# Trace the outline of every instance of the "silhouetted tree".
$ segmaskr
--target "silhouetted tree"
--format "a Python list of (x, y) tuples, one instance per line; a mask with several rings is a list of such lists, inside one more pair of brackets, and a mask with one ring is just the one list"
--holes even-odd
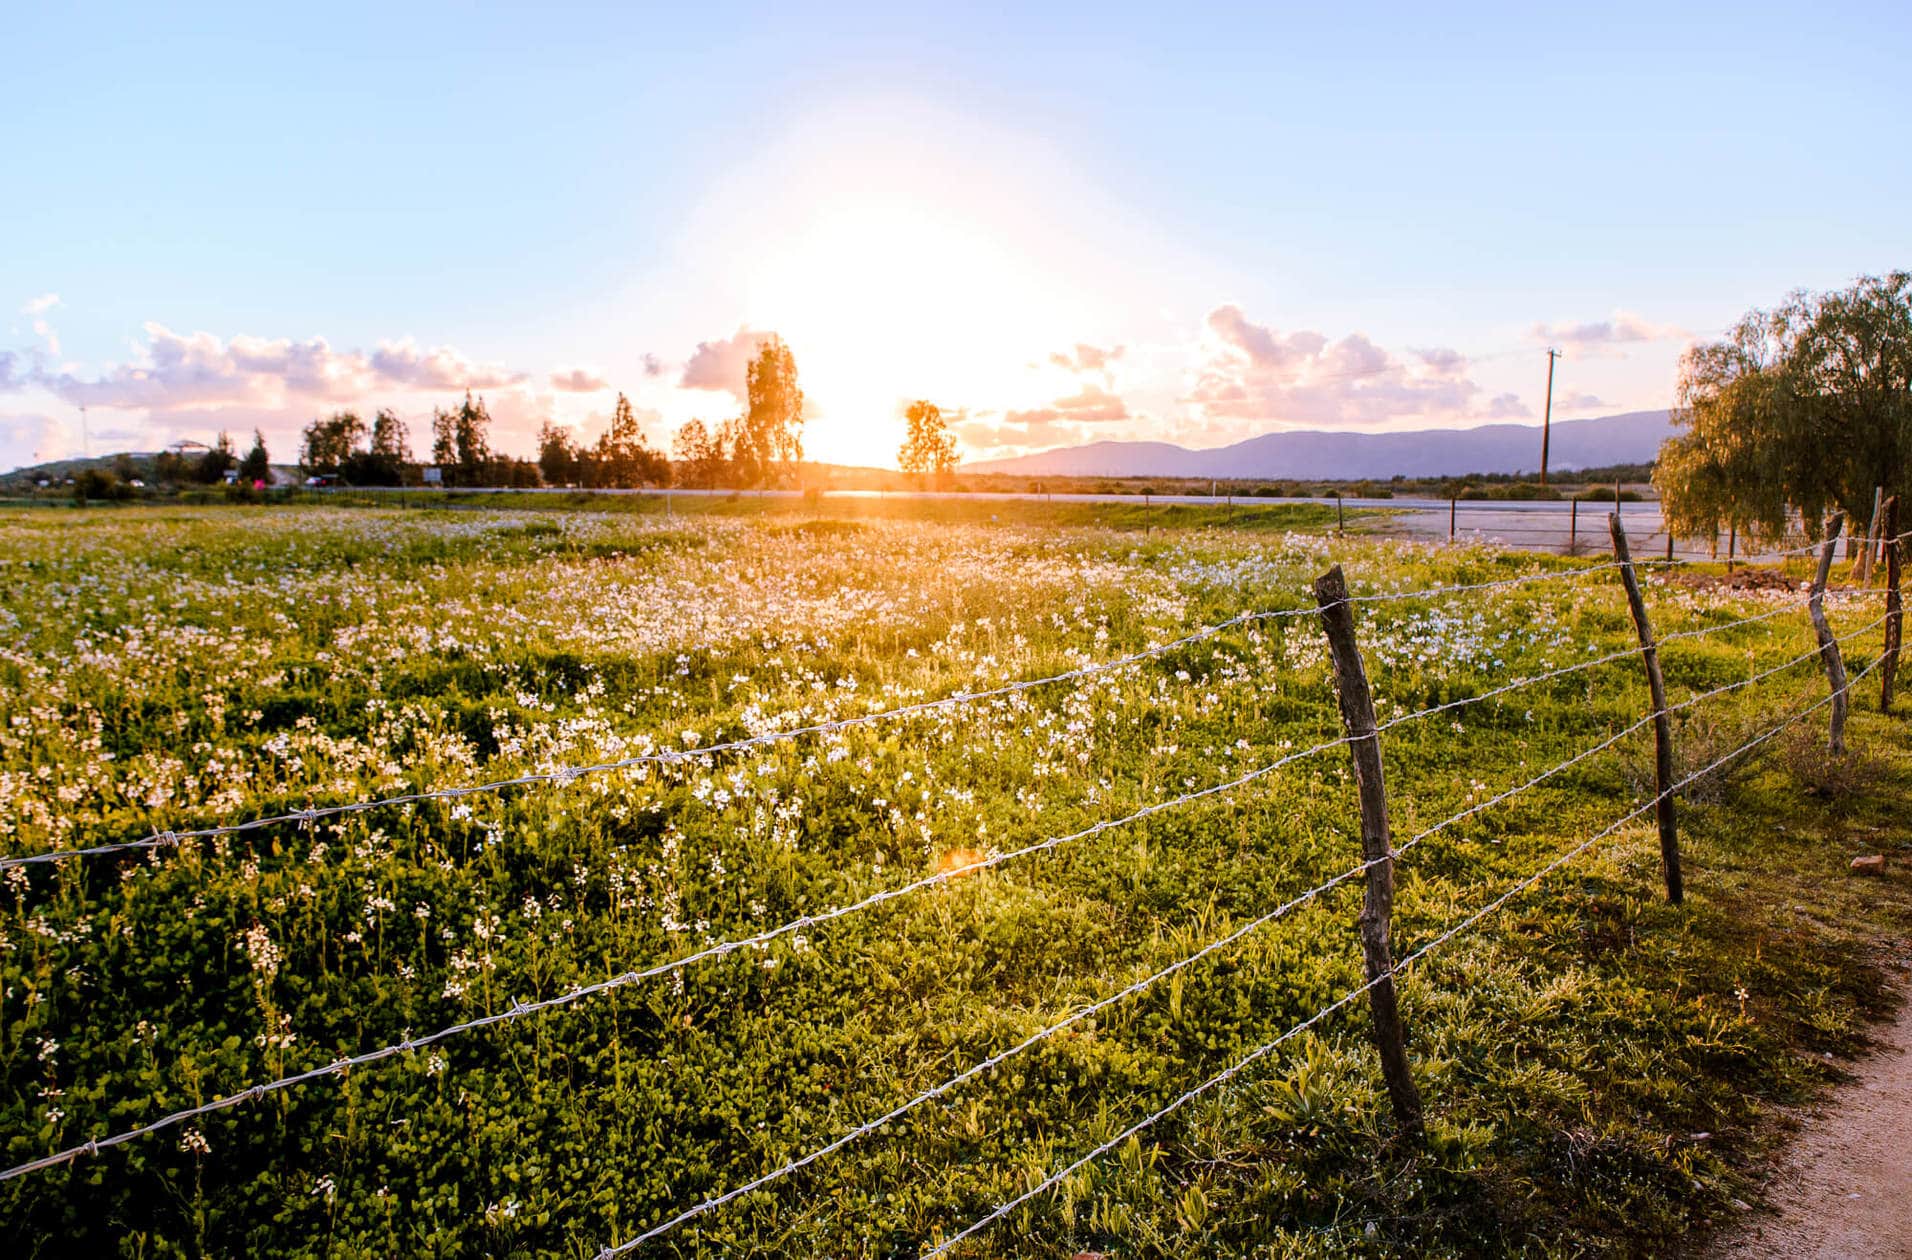
[(194, 467), (193, 474), (195, 480), (204, 484), (212, 484), (222, 481), (227, 471), (234, 469), (238, 463), (229, 434), (221, 431), (212, 447), (201, 456)]
[(957, 444), (939, 408), (925, 400), (918, 400), (910, 405), (906, 413), (907, 432), (898, 454), (899, 466), (903, 472), (923, 477), (947, 478), (958, 462)]
[(271, 480), (270, 459), (262, 432), (255, 428), (254, 443), (239, 464), (239, 479), (246, 484), (261, 483), (269, 484)]
[(299, 464), (308, 473), (337, 474), (368, 437), (366, 426), (356, 412), (346, 410), (337, 412), (328, 418), (314, 420), (304, 429)]
[(371, 452), (402, 467), (412, 462), (409, 428), (390, 408), (381, 408), (376, 415), (372, 431)]
[(721, 434), (712, 434), (701, 419), (693, 419), (679, 428), (673, 439), (673, 475), (678, 484), (690, 487), (709, 488), (717, 484), (724, 470), (725, 454)]
[(613, 488), (631, 488), (647, 484), (657, 484), (668, 480), (668, 462), (645, 441), (628, 399), (620, 392), (608, 429), (600, 438), (587, 475), (592, 485)]
[(580, 453), (569, 431), (547, 419), (541, 426), (538, 437), (538, 462), (544, 481), (553, 485), (569, 485), (579, 482)]
[(748, 408), (737, 428), (734, 441), (725, 442), (737, 474), (748, 485), (774, 484), (793, 479), (797, 463), (801, 460), (804, 396), (799, 384), (794, 357), (780, 338), (772, 336), (763, 343), (747, 370)]

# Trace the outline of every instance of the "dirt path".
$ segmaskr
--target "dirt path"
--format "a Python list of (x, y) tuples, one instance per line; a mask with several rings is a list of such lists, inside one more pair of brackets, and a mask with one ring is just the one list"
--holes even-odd
[(1725, 1231), (1705, 1253), (1707, 1260), (1749, 1260), (1770, 1257), (1804, 1260), (1903, 1260), (1912, 1257), (1912, 1001), (1905, 1002), (1895, 1022), (1878, 1030), (1879, 1049), (1853, 1066), (1856, 1079), (1838, 1088), (1823, 1107), (1801, 1117), (1801, 1132), (1776, 1166), (1766, 1191), (1770, 1209), (1749, 1213), (1737, 1227)]

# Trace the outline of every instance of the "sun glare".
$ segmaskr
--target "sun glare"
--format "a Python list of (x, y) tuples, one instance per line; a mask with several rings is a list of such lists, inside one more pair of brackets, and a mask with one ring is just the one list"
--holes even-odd
[(1059, 328), (1077, 327), (1078, 317), (1064, 288), (1046, 277), (1039, 259), (1019, 251), (998, 232), (937, 205), (933, 192), (918, 201), (863, 202), (824, 210), (776, 243), (750, 278), (750, 324), (778, 330), (799, 353), (806, 388), (819, 405), (805, 439), (814, 458), (847, 463), (890, 463), (901, 436), (899, 408), (912, 398), (929, 398), (948, 410), (1005, 405), (1027, 391), (1032, 370)]

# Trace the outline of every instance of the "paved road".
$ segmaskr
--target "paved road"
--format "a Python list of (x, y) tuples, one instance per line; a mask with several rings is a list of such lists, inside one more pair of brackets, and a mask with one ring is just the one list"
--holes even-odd
[[(1387, 499), (1346, 498), (1339, 501), (1347, 510), (1388, 512), (1386, 518), (1370, 518), (1362, 524), (1366, 531), (1398, 536), (1445, 539), (1450, 531), (1450, 509), (1454, 536), (1462, 541), (1494, 543), (1515, 548), (1565, 553), (1571, 549), (1589, 553), (1609, 550), (1607, 520), (1612, 504), (1553, 501), (1463, 501), (1452, 505), (1446, 500), (1406, 497)], [(910, 498), (1081, 503), (1224, 506), (1247, 510), (1298, 503), (1335, 504), (1334, 498), (1268, 498), (1219, 495), (1150, 495), (1083, 493), (833, 490), (823, 496), (832, 499)], [(1622, 503), (1620, 512), (1636, 555), (1665, 555), (1666, 538), (1657, 501)], [(799, 498), (803, 492), (792, 490), (642, 490), (590, 490), (592, 494), (665, 496), (669, 498), (730, 497)], [(463, 493), (568, 494), (579, 491), (548, 487), (528, 489), (490, 488), (440, 491), (450, 497)], [(1681, 540), (1675, 553), (1688, 558), (1706, 559), (1713, 553), (1705, 540)], [(1771, 558), (1771, 552), (1735, 551), (1740, 560)], [(1721, 540), (1718, 556), (1725, 559), (1725, 540)]]

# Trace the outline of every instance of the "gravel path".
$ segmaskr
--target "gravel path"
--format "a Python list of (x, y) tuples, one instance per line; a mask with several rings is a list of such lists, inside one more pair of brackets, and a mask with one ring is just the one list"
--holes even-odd
[(1806, 1260), (1912, 1260), (1912, 1001), (1906, 1002), (1894, 1024), (1879, 1030), (1880, 1048), (1854, 1066), (1854, 1080), (1837, 1088), (1824, 1106), (1801, 1117), (1801, 1132), (1776, 1166), (1766, 1191), (1770, 1209), (1751, 1213), (1706, 1251), (1707, 1260), (1750, 1260), (1769, 1257)]

